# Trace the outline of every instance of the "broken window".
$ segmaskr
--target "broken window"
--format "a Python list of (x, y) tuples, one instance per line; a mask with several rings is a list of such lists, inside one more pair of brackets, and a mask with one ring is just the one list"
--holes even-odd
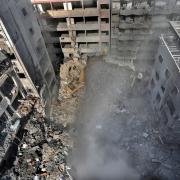
[(19, 78), (26, 78), (24, 73), (18, 73)]
[(6, 129), (6, 122), (8, 119), (7, 115), (6, 115), (4, 112), (0, 118), (0, 133), (5, 127)]
[(7, 98), (11, 99), (13, 95), (12, 92), (12, 91), (15, 86), (13, 79), (10, 77), (8, 77), (5, 81), (0, 88), (0, 89), (4, 96), (9, 97)]
[(168, 100), (167, 103), (167, 105), (170, 111), (170, 113), (172, 116), (175, 112), (175, 107), (172, 101), (173, 100)]
[(101, 18), (101, 21), (105, 23), (109, 23), (109, 18)]
[(16, 111), (18, 107), (21, 103), (20, 100), (24, 98), (23, 97), (19, 91), (18, 94), (12, 104), (12, 106)]
[(168, 69), (166, 69), (165, 74), (166, 79), (169, 79), (170, 75), (170, 73)]
[(159, 55), (159, 62), (162, 63), (163, 61), (163, 59), (161, 55)]
[[(98, 17), (85, 17), (85, 21), (88, 22), (93, 22), (91, 21), (97, 22), (98, 21)], [(77, 20), (75, 21), (79, 22), (83, 22), (82, 21), (79, 17), (75, 19)]]
[(156, 72), (155, 76), (157, 81), (159, 80), (159, 74)]
[(13, 116), (14, 112), (11, 108), (12, 107), (8, 106), (7, 109), (6, 109), (10, 116)]
[(100, 5), (101, 9), (109, 9), (109, 5), (107, 4), (102, 4)]
[(104, 35), (109, 35), (109, 31), (101, 31), (101, 34)]
[(156, 100), (159, 104), (161, 100), (160, 94), (158, 92), (156, 96)]

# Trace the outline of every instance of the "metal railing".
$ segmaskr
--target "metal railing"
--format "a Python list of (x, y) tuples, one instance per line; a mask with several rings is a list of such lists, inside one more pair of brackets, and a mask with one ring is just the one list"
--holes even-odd
[(176, 38), (175, 40), (175, 37), (171, 35), (172, 36), (165, 35), (161, 35), (160, 38), (163, 44), (167, 49), (172, 57), (177, 67), (179, 72), (180, 72), (180, 47), (178, 45), (178, 41), (177, 43), (178, 39)]

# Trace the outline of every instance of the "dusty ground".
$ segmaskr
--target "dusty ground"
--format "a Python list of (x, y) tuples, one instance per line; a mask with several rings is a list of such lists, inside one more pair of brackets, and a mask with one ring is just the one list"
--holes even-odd
[(72, 159), (72, 167), (77, 180), (96, 179), (113, 179), (126, 180), (147, 179), (176, 180), (180, 180), (180, 157), (179, 148), (176, 146), (169, 146), (164, 143), (159, 132), (159, 120), (151, 107), (148, 90), (148, 79), (150, 72), (144, 71), (142, 80), (137, 79), (133, 82), (134, 77), (139, 73), (133, 73), (131, 70), (104, 63), (101, 59), (89, 62), (87, 73), (86, 85), (86, 89), (85, 93), (76, 122), (76, 131), (75, 146)]

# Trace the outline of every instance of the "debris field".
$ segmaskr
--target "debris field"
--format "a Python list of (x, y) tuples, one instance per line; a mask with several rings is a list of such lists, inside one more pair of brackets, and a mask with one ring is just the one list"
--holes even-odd
[(61, 83), (61, 87), (59, 91), (59, 97), (58, 101), (54, 103), (52, 109), (50, 118), (45, 118), (43, 112), (43, 108), (37, 103), (29, 105), (30, 101), (25, 101), (26, 106), (22, 106), (19, 110), (25, 117), (33, 107), (35, 109), (29, 118), (24, 130), (24, 135), (21, 141), (17, 152), (14, 156), (15, 160), (12, 165), (11, 169), (7, 170), (6, 174), (1, 179), (6, 179), (10, 178), (15, 179), (35, 179), (33, 180), (42, 179), (52, 180), (63, 179), (69, 179), (71, 176), (68, 171), (70, 168), (67, 164), (67, 157), (73, 146), (73, 142), (70, 134), (71, 126), (75, 118), (76, 111), (79, 105), (80, 98), (83, 94), (84, 84), (84, 72), (86, 64), (85, 62), (75, 61), (68, 61), (68, 62), (61, 66), (62, 70), (60, 75), (62, 79)]
[(70, 61), (64, 64), (61, 76), (62, 79), (59, 99), (53, 106), (50, 119), (43, 116), (42, 108), (38, 103), (33, 106), (35, 110), (26, 124), (24, 136), (18, 149), (16, 158), (11, 169), (6, 172), (2, 179), (9, 179), (31, 179), (64, 180), (115, 179), (142, 180), (155, 178), (161, 180), (175, 180), (180, 178), (180, 168), (179, 164), (180, 160), (179, 149), (178, 145), (170, 145), (163, 141), (161, 132), (159, 128), (160, 121), (157, 117), (156, 113), (152, 108), (149, 99), (148, 81), (150, 72), (148, 70), (140, 71), (134, 71), (129, 68), (123, 68), (107, 63), (100, 56), (99, 61), (97, 58), (89, 60), (88, 62)]

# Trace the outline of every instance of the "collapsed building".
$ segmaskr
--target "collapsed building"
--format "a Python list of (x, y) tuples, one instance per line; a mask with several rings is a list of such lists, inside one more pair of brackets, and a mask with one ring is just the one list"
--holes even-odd
[(43, 108), (43, 115), (48, 117), (50, 114), (51, 105), (57, 98), (59, 84), (59, 67), (65, 60), (72, 59), (74, 60), (85, 59), (92, 56), (107, 55), (106, 61), (117, 65), (130, 67), (134, 71), (143, 72), (147, 70), (143, 67), (148, 65), (150, 74), (153, 69), (149, 87), (152, 97), (152, 105), (162, 121), (160, 128), (168, 133), (163, 136), (169, 143), (173, 139), (177, 140), (172, 142), (179, 143), (179, 107), (180, 98), (179, 93), (180, 85), (178, 81), (179, 75), (180, 46), (179, 42), (180, 16), (180, 0), (145, 0), (141, 1), (125, 0), (50, 0), (40, 0), (22, 1), (24, 0), (8, 1), (2, 0), (0, 11), (0, 23), (1, 27), (0, 34), (0, 124), (0, 153), (0, 161), (6, 158), (9, 147), (19, 131), (23, 119), (27, 120), (36, 100), (40, 101)]

